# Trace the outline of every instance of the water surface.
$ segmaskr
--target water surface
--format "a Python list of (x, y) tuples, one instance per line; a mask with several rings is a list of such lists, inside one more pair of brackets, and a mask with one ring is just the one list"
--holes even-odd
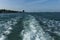
[(55, 13), (10, 13), (6, 14), (8, 13), (2, 13), (4, 14), (0, 14), (0, 40), (60, 40), (60, 15), (59, 17), (60, 14), (58, 13), (59, 14)]

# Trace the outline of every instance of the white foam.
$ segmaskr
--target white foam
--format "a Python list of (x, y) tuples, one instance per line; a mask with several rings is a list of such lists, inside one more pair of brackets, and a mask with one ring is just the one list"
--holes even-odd
[[(2, 22), (0, 23), (0, 27), (4, 28), (1, 30), (3, 32), (1, 33), (2, 35), (0, 35), (1, 37), (0, 37), (0, 40), (5, 40), (7, 35), (9, 35), (11, 32), (12, 29), (13, 29), (11, 25), (15, 25), (17, 23), (18, 20), (16, 18), (13, 18), (13, 19), (11, 18), (10, 20), (8, 20), (6, 22), (4, 22), (3, 23)], [(13, 20), (14, 19), (14, 20)], [(4, 30), (3, 29), (4, 29)]]
[(3, 35), (1, 35), (0, 40), (5, 40), (6, 37)]
[(22, 37), (23, 35), (23, 40), (52, 40), (52, 38), (44, 32), (42, 28), (39, 24), (37, 20), (32, 16), (27, 16), (28, 18), (27, 17), (28, 20), (25, 19), (23, 22), (24, 22), (24, 30), (22, 34), (23, 34)]

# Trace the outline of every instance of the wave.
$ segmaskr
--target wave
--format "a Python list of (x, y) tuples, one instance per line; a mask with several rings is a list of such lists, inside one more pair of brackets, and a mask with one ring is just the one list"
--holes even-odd
[(16, 23), (17, 25), (17, 22), (18, 18), (16, 17), (14, 18), (9, 19), (11, 20), (1, 21), (0, 22), (0, 40), (4, 40), (8, 37), (6, 36), (10, 34), (12, 29), (14, 29), (11, 27), (15, 25)]
[(22, 16), (17, 16), (9, 19), (3, 20), (0, 21), (0, 40), (58, 40), (56, 39), (60, 40), (59, 37), (60, 39), (60, 21), (51, 20), (49, 19), (43, 18), (39, 16), (40, 17), (36, 17), (31, 15), (23, 15), (25, 16), (20, 17)]
[(35, 18), (35, 17), (29, 15), (25, 17), (23, 23), (24, 27), (24, 31), (23, 29), (22, 32), (23, 40), (52, 40), (54, 39), (50, 36), (49, 35), (49, 34), (44, 32), (41, 25), (39, 23)]

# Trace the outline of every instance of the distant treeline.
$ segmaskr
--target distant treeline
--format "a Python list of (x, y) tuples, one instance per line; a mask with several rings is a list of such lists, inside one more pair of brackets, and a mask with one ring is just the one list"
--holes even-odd
[(25, 10), (20, 11), (8, 10), (4, 9), (0, 9), (0, 13), (23, 13), (24, 11)]

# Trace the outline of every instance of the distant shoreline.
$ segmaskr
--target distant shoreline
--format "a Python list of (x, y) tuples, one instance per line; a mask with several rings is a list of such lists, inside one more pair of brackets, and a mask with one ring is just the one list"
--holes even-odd
[(0, 9), (0, 13), (60, 13), (60, 12), (25, 12), (25, 10), (20, 11), (10, 10), (4, 9)]
[(0, 9), (0, 13), (24, 13), (25, 11), (24, 10), (20, 11), (8, 10), (4, 9)]

